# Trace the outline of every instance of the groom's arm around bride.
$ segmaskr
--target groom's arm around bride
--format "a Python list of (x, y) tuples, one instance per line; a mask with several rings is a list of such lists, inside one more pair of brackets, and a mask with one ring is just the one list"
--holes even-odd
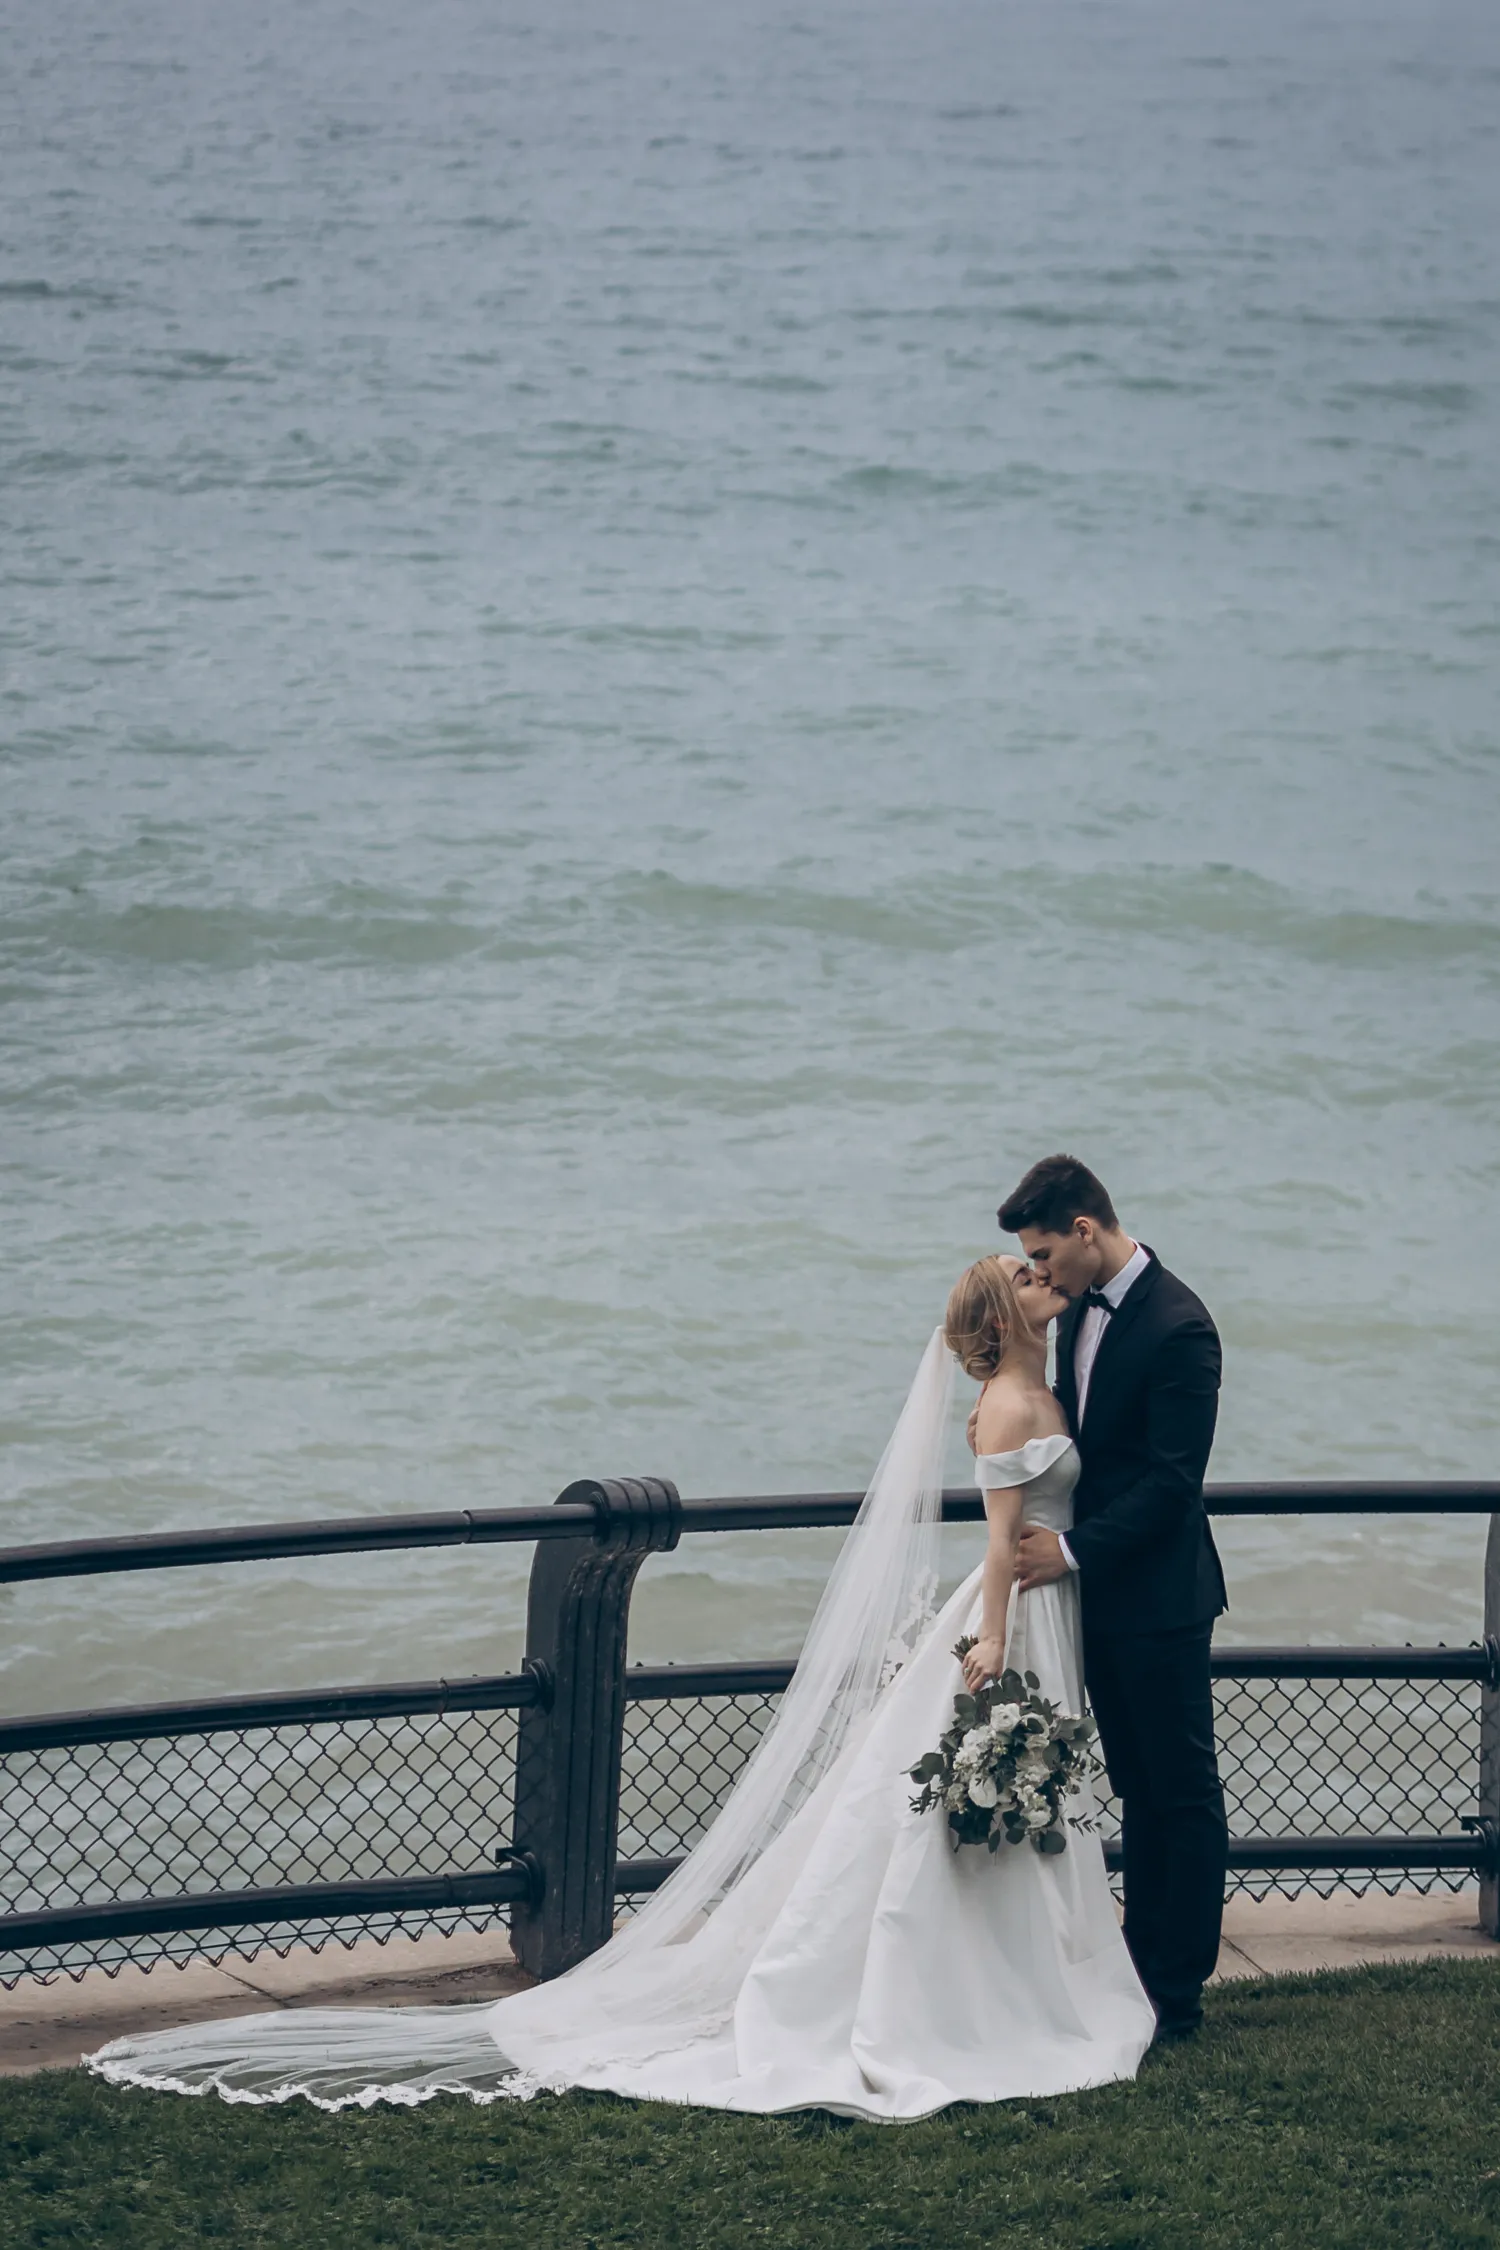
[(1226, 1605), (1223, 1577), (1204, 1506), (1203, 1486), (1216, 1420), (1221, 1354), (1213, 1319), (1192, 1291), (1122, 1229), (1103, 1184), (1078, 1160), (1058, 1155), (1035, 1165), (999, 1211), (1001, 1227), (1017, 1235), (1037, 1271), (1071, 1299), (1058, 1325), (1056, 1392), (1078, 1446), (1081, 1468), (1070, 1533), (1030, 1532), (1021, 1541), (1020, 1588), (1077, 1571), (1081, 1599), (1086, 1679), (1113, 1788), (1122, 1805), (1126, 1939), (1165, 2032), (1191, 2031), (1201, 2016), (1200, 1989), (1217, 1960), (1228, 1834), (1215, 1756), (1209, 1653), (1213, 1619)]

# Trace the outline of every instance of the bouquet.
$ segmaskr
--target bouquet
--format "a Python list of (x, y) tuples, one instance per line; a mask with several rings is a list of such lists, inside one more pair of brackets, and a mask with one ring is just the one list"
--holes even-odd
[[(1066, 1812), (1066, 1800), (1103, 1766), (1090, 1747), (1095, 1731), (1092, 1719), (1065, 1714), (1040, 1695), (1037, 1674), (1008, 1669), (995, 1681), (955, 1697), (953, 1723), (909, 1772), (921, 1789), (911, 1802), (914, 1813), (942, 1806), (956, 1845), (985, 1843), (990, 1851), (1029, 1840), (1040, 1854), (1055, 1855), (1066, 1849), (1066, 1826), (1093, 1827), (1091, 1816)], [(967, 1635), (954, 1648), (960, 1661), (976, 1643)]]

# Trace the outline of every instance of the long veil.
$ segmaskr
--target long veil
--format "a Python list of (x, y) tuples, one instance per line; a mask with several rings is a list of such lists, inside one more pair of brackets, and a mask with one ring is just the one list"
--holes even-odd
[(410, 2105), (447, 2091), (485, 2102), (578, 2084), (609, 2085), (611, 2070), (729, 2036), (736, 1994), (797, 1870), (829, 1794), (819, 1786), (857, 1746), (882, 1689), (914, 1652), (935, 1611), (943, 1458), (952, 1393), (953, 1361), (938, 1328), (926, 1348), (902, 1411), (825, 1588), (792, 1680), (773, 1718), (710, 1829), (660, 1891), (595, 1954), (555, 1981), (491, 2004), (394, 2009), (305, 2009), (198, 2024), (113, 2042), (87, 2059), (88, 2068), (115, 2082), (263, 2104), (302, 2095), (326, 2109), (388, 2101)]

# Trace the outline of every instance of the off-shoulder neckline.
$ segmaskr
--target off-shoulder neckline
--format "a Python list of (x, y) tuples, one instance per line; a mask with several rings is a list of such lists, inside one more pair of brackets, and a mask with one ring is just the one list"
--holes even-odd
[(1034, 1448), (1055, 1445), (1065, 1448), (1075, 1442), (1071, 1434), (1066, 1432), (1054, 1432), (1045, 1436), (1026, 1441), (1020, 1447), (992, 1453), (976, 1453), (976, 1461), (996, 1461), (1016, 1458), (1031, 1452)]

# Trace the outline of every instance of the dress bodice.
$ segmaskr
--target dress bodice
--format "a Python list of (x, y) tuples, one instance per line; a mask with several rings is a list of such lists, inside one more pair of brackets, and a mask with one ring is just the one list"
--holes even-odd
[(1022, 1521), (1065, 1533), (1072, 1525), (1072, 1496), (1080, 1474), (1079, 1456), (1073, 1439), (1063, 1432), (1030, 1441), (1011, 1452), (976, 1455), (976, 1480), (981, 1490), (1025, 1488)]

